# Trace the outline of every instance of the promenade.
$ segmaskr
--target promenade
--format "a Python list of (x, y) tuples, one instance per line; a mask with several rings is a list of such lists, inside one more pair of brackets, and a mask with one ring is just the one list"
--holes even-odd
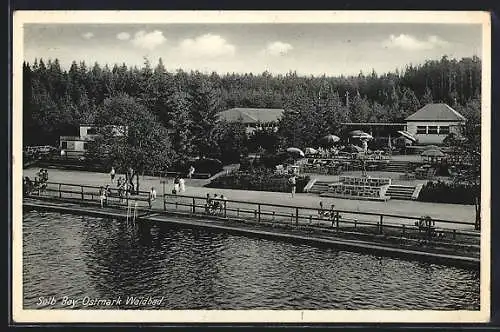
[[(254, 202), (289, 205), (309, 206), (318, 209), (320, 200), (327, 207), (334, 203), (337, 209), (365, 212), (401, 215), (419, 217), (423, 215), (429, 215), (434, 218), (467, 222), (473, 222), (475, 214), (474, 206), (470, 205), (447, 204), (397, 200), (390, 200), (385, 202), (371, 201), (363, 201), (320, 197), (315, 194), (297, 194), (292, 198), (289, 193), (283, 193), (256, 191), (209, 188), (202, 187), (210, 181), (199, 179), (186, 179), (186, 190), (185, 195), (204, 197), (207, 193), (214, 194), (223, 194), (227, 199)], [(109, 174), (103, 173), (80, 171), (70, 171), (54, 169), (48, 169), (49, 181), (73, 184), (99, 186), (109, 184), (113, 188), (117, 187), (111, 183)], [(147, 192), (151, 187), (155, 187), (158, 195), (162, 195), (163, 185), (159, 177), (144, 176), (140, 178), (140, 189)], [(23, 176), (35, 177), (39, 169), (34, 167), (23, 170)], [(173, 187), (173, 178), (166, 178), (165, 192), (170, 193)], [(162, 207), (162, 200), (157, 200), (153, 205), (158, 208)]]

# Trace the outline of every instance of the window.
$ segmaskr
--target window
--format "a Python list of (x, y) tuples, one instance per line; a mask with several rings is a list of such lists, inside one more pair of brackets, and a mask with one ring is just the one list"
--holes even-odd
[(92, 127), (90, 128), (88, 128), (87, 133), (87, 135), (96, 135), (97, 133), (97, 132), (96, 128)]
[(62, 145), (62, 149), (67, 149), (68, 147), (68, 143), (65, 141), (63, 141), (61, 145)]
[(438, 127), (436, 126), (428, 126), (428, 134), (437, 134), (438, 132)]
[(427, 127), (425, 126), (417, 126), (417, 134), (426, 134), (427, 132)]
[(449, 126), (440, 126), (439, 129), (439, 133), (442, 134), (448, 134), (450, 133), (450, 129)]
[(83, 145), (83, 149), (86, 150), (88, 149), (88, 143), (85, 142)]

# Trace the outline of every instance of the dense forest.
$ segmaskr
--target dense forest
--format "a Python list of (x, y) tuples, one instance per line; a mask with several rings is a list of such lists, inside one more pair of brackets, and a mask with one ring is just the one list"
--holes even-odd
[(260, 74), (208, 74), (178, 70), (174, 72), (167, 71), (161, 60), (154, 66), (146, 59), (142, 68), (115, 65), (111, 68), (97, 63), (90, 67), (83, 62), (73, 62), (69, 70), (63, 70), (58, 60), (47, 60), (39, 59), (32, 63), (23, 63), (23, 97), (24, 145), (58, 144), (59, 135), (76, 135), (78, 124), (96, 122), (111, 98), (133, 98), (133, 102), (144, 107), (160, 125), (167, 129), (176, 131), (169, 144), (176, 153), (202, 155), (219, 155), (226, 144), (241, 144), (231, 139), (234, 135), (227, 130), (244, 130), (236, 126), (217, 127), (216, 121), (218, 112), (232, 107), (250, 107), (283, 108), (287, 111), (281, 122), (278, 135), (283, 144), (303, 147), (314, 142), (323, 135), (341, 130), (341, 122), (399, 122), (425, 104), (432, 102), (445, 102), (468, 118), (478, 120), (480, 113), (481, 61), (477, 56), (455, 60), (445, 56), (438, 60), (433, 60), (417, 66), (409, 65), (401, 72), (396, 71), (383, 74), (372, 73), (353, 76), (328, 77), (300, 76), (293, 72), (283, 75), (272, 75), (267, 72)]

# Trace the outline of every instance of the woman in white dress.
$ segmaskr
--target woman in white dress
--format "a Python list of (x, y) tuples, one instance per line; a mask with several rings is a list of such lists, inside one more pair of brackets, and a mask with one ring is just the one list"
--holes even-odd
[(185, 191), (185, 180), (182, 178), (180, 178), (179, 181), (179, 189), (180, 193), (186, 192)]

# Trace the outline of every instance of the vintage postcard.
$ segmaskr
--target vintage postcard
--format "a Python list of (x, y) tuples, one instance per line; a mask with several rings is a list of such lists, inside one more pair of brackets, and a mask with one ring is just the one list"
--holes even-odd
[(18, 323), (70, 322), (246, 322), (326, 323), (331, 322), (488, 322), (490, 313), (490, 17), (488, 12), (210, 11), (16, 11), (13, 18), (13, 162), (12, 279), (13, 320)]

